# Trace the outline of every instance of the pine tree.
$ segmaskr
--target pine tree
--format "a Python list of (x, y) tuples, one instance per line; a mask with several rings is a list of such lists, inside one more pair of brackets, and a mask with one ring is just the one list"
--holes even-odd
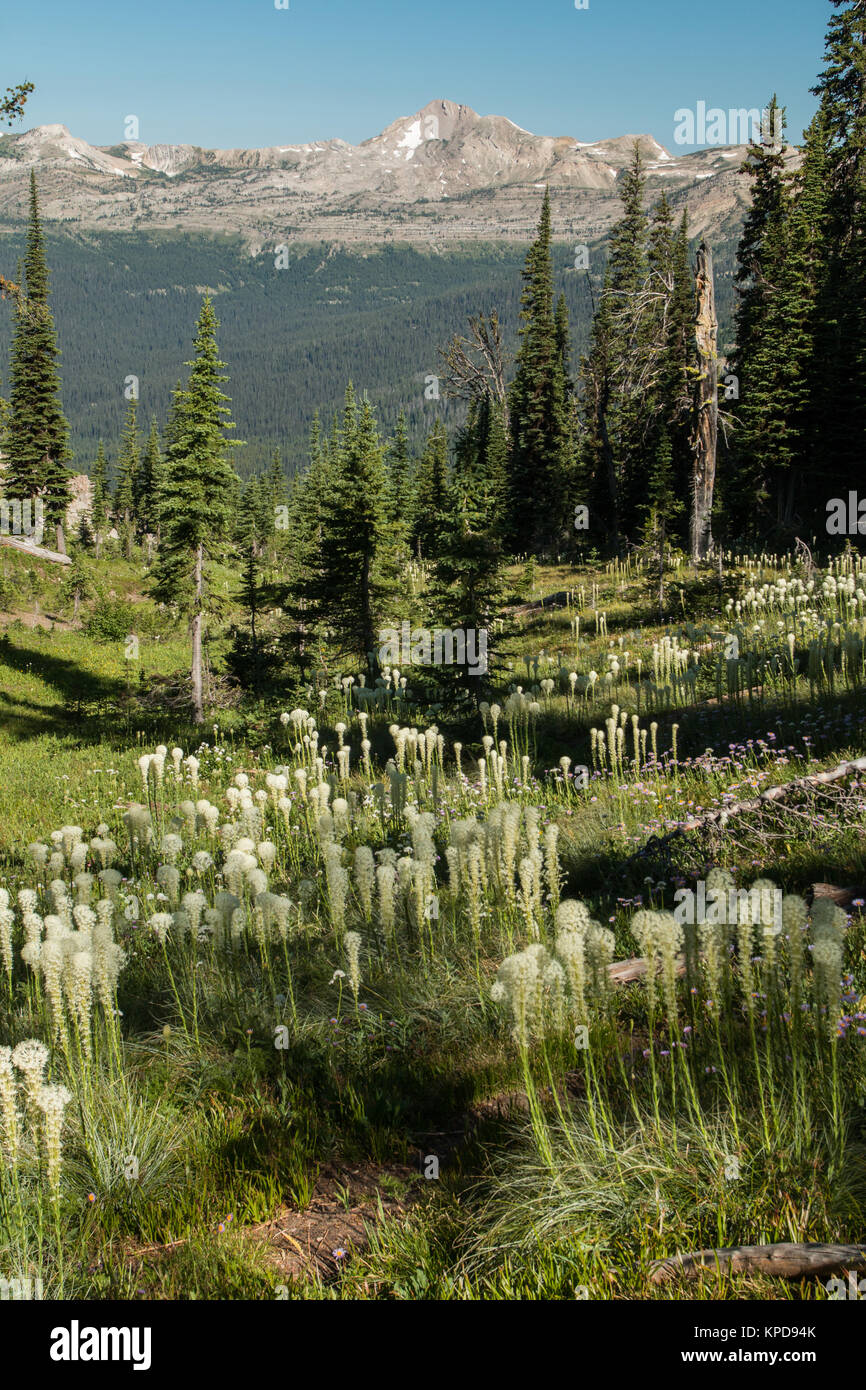
[(400, 410), (393, 439), (389, 443), (386, 458), (388, 481), (387, 515), (396, 540), (400, 543), (406, 543), (413, 532), (416, 512), (416, 502), (412, 460), (410, 450), (405, 412)]
[(430, 558), (435, 552), (442, 519), (449, 473), (448, 438), (444, 425), (437, 418), (418, 463), (416, 478), (416, 493), (415, 522), (412, 535), (412, 541), (419, 557)]
[(35, 172), (31, 170), (30, 189), (30, 211), (24, 262), (25, 294), (16, 297), (14, 334), (11, 359), (9, 410), (6, 429), (5, 450), (8, 456), (4, 487), (8, 497), (23, 500), (41, 497), (46, 521), (55, 526), (58, 552), (65, 553), (64, 524), (69, 498), (68, 483), (70, 474), (65, 462), (71, 458), (68, 442), (69, 429), (60, 402), (57, 337), (49, 304), (49, 277), (40, 218)]
[(333, 488), (334, 465), (331, 440), (322, 438), (319, 416), (316, 410), (311, 427), (309, 451), (309, 466), (301, 476), (293, 478), (285, 508), (278, 518), (277, 535), (281, 542), (280, 557), (284, 579), (279, 595), (279, 604), (284, 616), (279, 636), (282, 649), (287, 653), (289, 664), (298, 666), (302, 676), (312, 660), (313, 617), (314, 593), (324, 562), (325, 513)]
[(598, 534), (607, 536), (611, 551), (618, 553), (620, 546), (621, 516), (620, 488), (609, 425), (614, 393), (616, 357), (616, 343), (611, 300), (607, 291), (610, 281), (606, 270), (604, 287), (598, 307), (593, 316), (589, 351), (580, 361), (582, 426), (578, 478), (579, 503), (588, 507), (591, 523)]
[(668, 567), (671, 538), (675, 520), (686, 510), (675, 482), (671, 436), (664, 426), (659, 433), (648, 481), (643, 540), (650, 556), (650, 579), (657, 605), (659, 622), (664, 622), (665, 577)]
[(100, 438), (98, 445), (96, 458), (90, 475), (91, 487), (91, 526), (96, 557), (99, 558), (102, 542), (108, 525), (107, 500), (108, 493), (107, 472), (107, 462), (103, 442)]
[(278, 655), (273, 645), (268, 646), (261, 628), (263, 614), (276, 596), (262, 580), (261, 559), (269, 536), (273, 534), (273, 513), (270, 502), (274, 480), (269, 475), (262, 479), (251, 479), (243, 493), (238, 513), (236, 540), (241, 560), (241, 583), (238, 599), (245, 611), (247, 622), (246, 627), (235, 627), (227, 664), (242, 686), (260, 694), (266, 677), (277, 665)]
[[(611, 234), (600, 302), (594, 315), (589, 352), (581, 364), (583, 425), (580, 468), (583, 492), (588, 496), (591, 522), (596, 533), (607, 537), (614, 552), (620, 549), (623, 534), (638, 525), (644, 492), (644, 459), (654, 416), (647, 408), (647, 386), (660, 367), (660, 346), (653, 332), (657, 304), (669, 297), (670, 289), (657, 280), (649, 258), (647, 217), (644, 206), (645, 172), (639, 145), (635, 143), (632, 162), (621, 187), (624, 215)], [(666, 256), (665, 236), (660, 227), (656, 229), (655, 258)]]
[(528, 252), (522, 278), (520, 345), (516, 356), (516, 370), (508, 399), (511, 436), (509, 467), (509, 526), (511, 546), (517, 551), (555, 551), (567, 534), (567, 514), (574, 483), (573, 434), (565, 364), (567, 323), (561, 308), (558, 321), (554, 311), (550, 195), (546, 190), (537, 236)]
[(278, 515), (278, 508), (286, 506), (287, 492), (286, 478), (283, 469), (281, 452), (279, 448), (274, 448), (271, 455), (271, 462), (266, 478), (264, 503), (269, 515), (265, 533), (268, 538), (274, 536)]
[(437, 678), (446, 688), (454, 681), (478, 701), (483, 689), (490, 685), (490, 665), (493, 658), (493, 619), (503, 591), (503, 558), (500, 531), (495, 515), (495, 496), (486, 462), (489, 439), (489, 420), (502, 413), (494, 406), (492, 415), (477, 408), (474, 419), (466, 428), (459, 452), (464, 464), (474, 457), (475, 466), (456, 468), (446, 491), (441, 532), (434, 567), (433, 604), (438, 626), (447, 631), (463, 633), (465, 662), (439, 668)]
[(63, 599), (72, 604), (72, 621), (77, 622), (81, 601), (94, 597), (96, 590), (90, 571), (84, 561), (81, 546), (74, 546), (70, 565), (66, 571), (62, 586)]
[(817, 397), (827, 407), (823, 424), (823, 460), (833, 473), (833, 487), (840, 491), (862, 487), (862, 463), (866, 446), (866, 5), (862, 0), (830, 0), (837, 12), (830, 17), (825, 44), (825, 66), (813, 91), (819, 97), (826, 130), (826, 273), (820, 290), (819, 321), (822, 326), (811, 383)]
[(744, 168), (752, 183), (752, 199), (738, 249), (735, 370), (740, 394), (735, 443), (736, 458), (727, 504), (735, 528), (754, 535), (770, 523), (776, 469), (789, 467), (791, 456), (787, 441), (788, 425), (779, 393), (785, 368), (778, 355), (785, 352), (784, 330), (779, 321), (779, 287), (783, 278), (791, 212), (790, 192), (785, 175), (784, 146), (776, 137), (776, 123), (780, 118), (784, 129), (784, 112), (774, 96), (769, 108), (769, 118), (760, 142), (752, 141)]
[(134, 475), (133, 500), (133, 509), (139, 531), (144, 536), (158, 536), (158, 498), (162, 461), (159, 431), (156, 420), (152, 419), (147, 440), (140, 457), (139, 466)]
[(216, 341), (217, 322), (210, 296), (204, 297), (194, 341), (195, 354), (186, 388), (175, 394), (174, 409), (159, 491), (160, 545), (154, 575), (153, 591), (160, 600), (178, 604), (190, 614), (192, 629), (191, 677), (194, 722), (204, 723), (202, 668), (203, 623), (208, 609), (208, 568), (228, 531), (238, 484), (228, 449), (238, 446), (226, 439), (226, 431), (235, 428), (230, 418), (229, 399), (219, 388), (228, 378), (223, 374)]
[(131, 559), (136, 529), (135, 498), (138, 487), (140, 461), (139, 438), (137, 422), (137, 404), (133, 398), (129, 405), (122, 433), (117, 466), (117, 479), (113, 507), (116, 525), (120, 535), (121, 545), (127, 559)]
[(804, 134), (803, 159), (793, 178), (793, 197), (788, 244), (788, 263), (783, 292), (786, 298), (786, 314), (794, 339), (791, 345), (792, 375), (798, 438), (798, 455), (795, 480), (800, 524), (824, 511), (827, 475), (837, 471), (840, 461), (832, 446), (835, 425), (837, 380), (827, 378), (827, 364), (833, 360), (836, 328), (828, 298), (829, 268), (828, 220), (829, 206), (828, 169), (830, 154), (829, 128), (826, 110), (821, 106)]
[(489, 525), (492, 531), (502, 537), (507, 520), (507, 473), (508, 447), (503, 407), (487, 393), (470, 404), (466, 423), (456, 438), (454, 476), (458, 485), (469, 488), (474, 496), (483, 496)]
[(339, 655), (367, 659), (374, 669), (378, 626), (384, 606), (397, 581), (393, 567), (394, 547), (387, 525), (384, 453), (370, 402), (364, 397), (359, 410), (351, 382), (347, 392), (338, 452), (333, 464), (321, 524), (321, 547), (312, 570), (296, 589), (296, 595), (304, 600), (308, 623), (321, 634), (330, 629)]
[(623, 182), (622, 196), (624, 215), (611, 234), (605, 294), (609, 300), (613, 341), (613, 387), (607, 424), (614, 457), (619, 514), (627, 532), (634, 528), (643, 496), (645, 433), (648, 417), (644, 395), (644, 381), (647, 359), (651, 346), (651, 317), (645, 289), (649, 273), (647, 249), (648, 222), (644, 204), (646, 180), (643, 160), (639, 146), (635, 143), (632, 160)]

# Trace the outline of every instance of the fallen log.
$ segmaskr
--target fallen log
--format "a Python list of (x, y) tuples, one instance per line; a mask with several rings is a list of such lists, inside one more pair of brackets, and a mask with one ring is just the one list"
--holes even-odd
[(542, 611), (546, 609), (564, 607), (569, 602), (570, 591), (564, 590), (521, 605), (506, 608), (502, 611), (509, 616), (521, 616)]
[(757, 1273), (792, 1279), (836, 1274), (850, 1270), (857, 1271), (866, 1270), (866, 1245), (834, 1245), (819, 1243), (778, 1243), (766, 1245), (744, 1246), (705, 1250), (683, 1254), (652, 1262), (650, 1266), (650, 1282), (656, 1285), (678, 1278), (695, 1279), (706, 1270), (735, 1274)]
[[(608, 972), (613, 983), (618, 984), (629, 983), (646, 976), (648, 960), (644, 957), (637, 957), (611, 963), (608, 967)], [(681, 977), (686, 973), (685, 959), (684, 955), (678, 955), (676, 974)]]
[(0, 545), (5, 545), (16, 549), (37, 559), (68, 565), (72, 563), (71, 558), (57, 551), (35, 545), (22, 538), (12, 535), (0, 535)]
[(767, 789), (756, 797), (736, 802), (681, 822), (665, 836), (652, 836), (644, 846), (627, 860), (629, 864), (645, 857), (651, 849), (668, 844), (680, 836), (707, 825), (717, 823), (722, 827), (734, 816), (748, 812), (758, 811), (767, 805), (780, 800), (795, 791), (808, 789), (820, 785), (827, 785), (846, 777), (866, 771), (866, 756), (840, 765), (833, 769), (793, 779), (789, 782)]

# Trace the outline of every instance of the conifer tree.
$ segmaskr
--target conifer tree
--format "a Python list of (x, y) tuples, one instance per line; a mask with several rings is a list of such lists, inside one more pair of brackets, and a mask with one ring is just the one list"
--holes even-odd
[(90, 475), (91, 487), (91, 526), (96, 557), (99, 558), (102, 543), (108, 522), (107, 501), (108, 494), (107, 463), (103, 442), (99, 439), (96, 458)]
[(430, 558), (435, 553), (445, 500), (449, 473), (448, 438), (444, 425), (438, 418), (434, 424), (418, 463), (416, 479), (416, 496), (415, 519), (412, 539), (419, 558)]
[[(588, 492), (592, 529), (609, 540), (611, 550), (619, 550), (623, 534), (638, 525), (644, 490), (644, 459), (654, 414), (647, 409), (648, 382), (659, 367), (659, 345), (653, 334), (653, 311), (661, 295), (662, 285), (653, 275), (647, 247), (648, 230), (644, 199), (646, 178), (640, 147), (635, 143), (632, 161), (621, 188), (624, 214), (612, 231), (600, 302), (594, 315), (589, 352), (581, 363), (583, 418), (581, 469), (584, 490)], [(656, 257), (667, 255), (665, 236), (657, 229)]]
[(437, 678), (446, 688), (454, 681), (479, 701), (482, 690), (490, 684), (490, 666), (494, 656), (493, 621), (503, 590), (503, 552), (495, 511), (495, 493), (487, 465), (490, 420), (501, 414), (497, 406), (487, 412), (479, 404), (466, 428), (457, 450), (462, 466), (455, 469), (447, 487), (442, 516), (442, 525), (434, 567), (433, 599), (436, 627), (463, 634), (465, 662), (439, 668)]
[(405, 413), (401, 410), (399, 414), (394, 435), (389, 444), (386, 457), (388, 480), (388, 494), (387, 515), (396, 540), (400, 543), (406, 543), (414, 527), (416, 501), (415, 497), (413, 471)]
[(302, 676), (311, 659), (310, 643), (312, 632), (314, 589), (322, 568), (325, 513), (333, 482), (332, 446), (329, 438), (323, 439), (318, 410), (310, 427), (309, 466), (301, 476), (293, 478), (285, 508), (278, 518), (277, 537), (288, 542), (279, 548), (284, 580), (278, 600), (284, 616), (279, 639), (290, 665), (297, 665)]
[(676, 518), (684, 512), (685, 508), (675, 482), (671, 438), (667, 428), (663, 427), (659, 433), (648, 481), (643, 540), (650, 556), (650, 579), (657, 605), (659, 622), (664, 621), (665, 576), (667, 571), (673, 530)]
[(158, 536), (158, 496), (162, 461), (159, 431), (156, 420), (152, 419), (147, 440), (141, 453), (139, 465), (134, 476), (133, 497), (133, 509), (139, 531), (146, 536)]
[(866, 5), (863, 0), (830, 0), (836, 12), (830, 18), (826, 36), (824, 68), (813, 91), (819, 97), (826, 133), (826, 269), (819, 309), (819, 323), (824, 326), (817, 346), (812, 385), (818, 399), (830, 406), (823, 421), (824, 462), (832, 471), (836, 490), (862, 488), (863, 457), (866, 450)]
[(123, 551), (127, 559), (132, 559), (132, 549), (136, 531), (135, 498), (138, 487), (140, 461), (139, 438), (137, 422), (137, 404), (133, 398), (129, 405), (122, 433), (117, 466), (117, 482), (115, 490), (113, 509)]
[(383, 607), (395, 585), (393, 541), (387, 526), (384, 451), (370, 403), (365, 396), (359, 409), (351, 382), (347, 391), (338, 455), (333, 463), (321, 524), (321, 547), (313, 569), (297, 589), (305, 601), (308, 620), (321, 633), (330, 629), (339, 654), (368, 660), (372, 669), (376, 665), (377, 633)]
[(580, 360), (582, 428), (578, 479), (580, 495), (577, 502), (588, 507), (591, 524), (599, 535), (605, 534), (613, 553), (620, 549), (621, 505), (619, 482), (609, 425), (615, 386), (616, 344), (611, 299), (607, 291), (610, 281), (606, 270), (603, 292), (592, 322), (589, 352)]
[(81, 602), (95, 596), (96, 590), (90, 571), (84, 561), (81, 546), (75, 546), (72, 552), (71, 563), (66, 571), (62, 586), (64, 600), (72, 603), (72, 621), (77, 622)]
[(277, 595), (264, 583), (261, 571), (261, 560), (268, 539), (273, 533), (273, 513), (270, 503), (273, 481), (269, 473), (264, 479), (252, 479), (243, 491), (238, 511), (236, 541), (241, 561), (241, 583), (238, 598), (245, 611), (247, 625), (235, 627), (227, 664), (242, 686), (260, 694), (266, 677), (277, 664), (277, 652), (267, 641), (262, 630), (262, 617)]
[(41, 498), (46, 522), (55, 526), (57, 550), (65, 554), (64, 523), (69, 499), (67, 462), (71, 457), (68, 442), (68, 426), (60, 402), (57, 337), (49, 302), (49, 276), (41, 225), (35, 172), (31, 170), (29, 219), (24, 260), (24, 293), (15, 298), (15, 325), (11, 359), (9, 411), (6, 424), (5, 451), (8, 455), (3, 487), (9, 497), (23, 500)]
[(158, 599), (177, 604), (190, 615), (192, 641), (191, 664), (193, 718), (197, 724), (204, 723), (202, 664), (203, 625), (208, 608), (208, 570), (228, 531), (237, 489), (237, 478), (230, 459), (230, 448), (238, 446), (226, 438), (226, 432), (235, 427), (230, 418), (229, 399), (219, 387), (228, 379), (219, 360), (216, 336), (218, 324), (209, 295), (203, 300), (194, 341), (195, 353), (186, 388), (175, 394), (174, 409), (159, 491), (160, 545), (154, 575), (154, 593)]
[(738, 249), (735, 374), (739, 381), (740, 403), (737, 413), (735, 485), (728, 492), (727, 507), (735, 527), (752, 535), (769, 524), (775, 468), (790, 464), (790, 452), (776, 431), (788, 432), (779, 397), (783, 367), (777, 355), (784, 350), (779, 321), (779, 288), (784, 271), (790, 212), (790, 193), (786, 179), (783, 143), (775, 137), (779, 119), (784, 127), (784, 112), (774, 96), (760, 141), (751, 141), (744, 168), (752, 183), (752, 199)]
[(640, 146), (635, 141), (632, 162), (625, 176), (621, 195), (625, 214), (611, 234), (605, 294), (609, 300), (613, 341), (613, 388), (607, 425), (615, 460), (618, 509), (629, 531), (635, 526), (643, 491), (643, 466), (648, 416), (644, 394), (646, 364), (651, 345), (651, 317), (645, 289), (649, 272), (647, 249), (648, 222), (644, 204), (646, 178)]
[(828, 377), (826, 365), (834, 360), (836, 326), (828, 299), (830, 248), (828, 242), (829, 189), (828, 174), (830, 151), (828, 114), (821, 106), (804, 134), (803, 155), (799, 169), (792, 175), (793, 195), (788, 242), (788, 261), (783, 287), (784, 313), (792, 338), (790, 346), (792, 411), (798, 432), (796, 469), (788, 514), (796, 500), (799, 515), (791, 518), (806, 530), (813, 529), (803, 523), (823, 512), (828, 472), (838, 474), (840, 458), (833, 450), (838, 382)]
[(507, 469), (508, 447), (503, 408), (489, 392), (471, 403), (464, 428), (459, 432), (455, 445), (454, 475), (462, 486), (469, 488), (475, 497), (483, 497), (490, 529), (502, 538), (507, 520)]
[(555, 550), (567, 533), (566, 518), (574, 482), (573, 438), (564, 361), (567, 324), (561, 309), (558, 322), (554, 311), (550, 195), (546, 190), (537, 235), (528, 253), (522, 277), (520, 345), (516, 356), (516, 371), (508, 397), (511, 437), (509, 468), (510, 544), (517, 551)]
[(269, 538), (273, 536), (275, 532), (278, 513), (277, 509), (286, 506), (287, 488), (285, 475), (283, 471), (281, 451), (276, 447), (272, 451), (270, 466), (266, 476), (265, 493), (263, 503), (268, 513), (265, 535)]

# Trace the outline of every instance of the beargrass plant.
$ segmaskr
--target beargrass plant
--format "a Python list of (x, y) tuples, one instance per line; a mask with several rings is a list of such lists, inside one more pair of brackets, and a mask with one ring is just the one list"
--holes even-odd
[[(772, 557), (747, 569), (730, 613), (656, 630), (624, 630), (628, 606), (615, 589), (639, 573), (611, 573), (609, 593), (576, 592), (543, 650), (525, 651), (500, 692), (450, 731), (413, 700), (411, 673), (385, 672), (373, 687), (349, 675), (308, 686), (273, 724), (270, 746), (253, 750), (219, 731), (191, 751), (141, 738), (82, 793), (67, 788), (55, 828), (28, 829), (29, 850), (3, 862), (0, 917), (0, 1093), (5, 1165), (3, 1267), (39, 1275), (51, 1290), (129, 1290), (124, 1257), (143, 1243), (165, 1246), (152, 1287), (176, 1289), (181, 1270), (203, 1297), (213, 1295), (192, 1271), (195, 1250), (221, 1290), (267, 1288), (262, 1275), (228, 1249), (235, 1228), (311, 1202), (320, 1166), (337, 1155), (381, 1163), (403, 1160), (475, 1103), (516, 1090), (529, 1099), (529, 1130), (513, 1142), (493, 1126), (490, 1183), (462, 1216), (447, 1177), (407, 1226), (381, 1226), (364, 1268), (398, 1296), (502, 1296), (587, 1285), (600, 1292), (636, 1287), (644, 1261), (674, 1248), (764, 1238), (850, 1238), (863, 1217), (857, 1107), (864, 1088), (862, 936), (836, 908), (757, 879), (757, 900), (781, 892), (781, 931), (739, 908), (680, 923), (670, 903), (671, 876), (617, 881), (624, 853), (693, 814), (815, 764), (813, 736), (835, 752), (845, 728), (826, 701), (861, 689), (862, 570), (851, 561), (797, 584), (786, 560)], [(801, 733), (765, 734), (713, 751), (697, 740), (696, 710), (720, 685), (727, 711), (807, 708)], [(610, 963), (639, 950), (648, 964), (644, 979), (624, 989), (611, 983)], [(594, 893), (578, 896), (577, 838), (601, 864)], [(861, 819), (852, 789), (845, 833), (853, 844)], [(721, 867), (704, 876), (727, 895), (734, 883)], [(738, 858), (730, 835), (720, 853)]]

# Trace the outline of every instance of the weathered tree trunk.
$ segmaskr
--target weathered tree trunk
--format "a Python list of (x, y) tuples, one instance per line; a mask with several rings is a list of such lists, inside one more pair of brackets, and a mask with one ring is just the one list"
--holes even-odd
[(191, 668), (192, 684), (192, 698), (195, 724), (204, 724), (202, 673), (202, 605), (203, 583), (203, 547), (200, 543), (196, 551), (195, 572), (195, 603), (192, 630), (192, 664)]
[[(676, 1278), (697, 1279), (702, 1272), (742, 1274), (758, 1273), (792, 1279), (830, 1275), (850, 1270), (862, 1271), (866, 1266), (866, 1245), (833, 1245), (818, 1243), (778, 1243), (761, 1246), (742, 1246), (692, 1252), (653, 1262), (651, 1266), (650, 1282), (657, 1285)], [(857, 1297), (856, 1286), (852, 1296)]]
[(56, 547), (57, 553), (64, 556), (67, 554), (65, 540), (63, 520), (58, 520), (56, 524)]
[(694, 403), (692, 491), (692, 508), (690, 524), (690, 550), (693, 563), (706, 559), (712, 551), (711, 517), (716, 467), (718, 427), (718, 395), (717, 322), (715, 304), (712, 250), (703, 239), (697, 253), (696, 274), (696, 289), (697, 293), (695, 335), (699, 364)]

